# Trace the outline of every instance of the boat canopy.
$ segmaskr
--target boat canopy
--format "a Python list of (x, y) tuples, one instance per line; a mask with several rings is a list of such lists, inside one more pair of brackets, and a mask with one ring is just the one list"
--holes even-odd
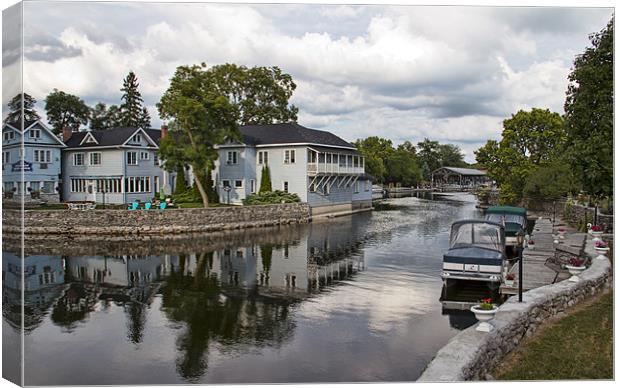
[(505, 250), (505, 236), (504, 227), (500, 224), (482, 220), (462, 220), (452, 224), (450, 239), (450, 250), (471, 247), (476, 247), (501, 252)]
[(486, 210), (486, 214), (492, 214), (511, 215), (515, 215), (525, 217), (527, 216), (527, 210), (521, 207), (505, 206), (494, 206), (490, 207)]

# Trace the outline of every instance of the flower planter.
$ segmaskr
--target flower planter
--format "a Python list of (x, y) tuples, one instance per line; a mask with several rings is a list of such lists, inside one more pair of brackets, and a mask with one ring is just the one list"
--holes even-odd
[(594, 231), (590, 230), (590, 234), (594, 237), (598, 237), (602, 236), (603, 232), (601, 231)]
[(470, 308), (470, 311), (473, 312), (476, 318), (480, 322), (476, 328), (477, 331), (485, 332), (489, 332), (493, 330), (493, 326), (486, 321), (492, 320), (494, 318), (496, 313), (499, 309), (495, 306), (490, 310), (486, 310), (480, 309), (480, 305), (475, 305)]
[(578, 282), (579, 280), (578, 275), (582, 273), (586, 268), (586, 266), (573, 266), (568, 264), (564, 266), (566, 267), (566, 268), (572, 276), (569, 280), (569, 281), (574, 282)]
[(603, 248), (595, 247), (595, 251), (600, 254), (605, 255), (606, 255), (609, 250), (608, 246)]
[(509, 287), (513, 287), (514, 285), (514, 280), (510, 280), (506, 279), (505, 281), (505, 285)]

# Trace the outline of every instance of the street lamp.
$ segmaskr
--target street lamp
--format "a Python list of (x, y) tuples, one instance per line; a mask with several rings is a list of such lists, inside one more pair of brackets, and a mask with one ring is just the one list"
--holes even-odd
[(523, 254), (524, 232), (521, 228), (516, 235), (517, 242), (518, 258), (519, 283), (519, 287), (518, 291), (519, 295), (519, 302), (523, 302), (522, 297), (523, 275)]

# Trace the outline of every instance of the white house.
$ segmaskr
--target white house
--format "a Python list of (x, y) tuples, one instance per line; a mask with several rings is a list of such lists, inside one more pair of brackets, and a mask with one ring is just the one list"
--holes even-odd
[(248, 196), (259, 191), (263, 166), (269, 166), (272, 189), (298, 194), (302, 202), (306, 202), (311, 206), (313, 215), (329, 213), (349, 212), (371, 208), (372, 200), (371, 177), (365, 173), (365, 160), (352, 144), (329, 132), (307, 128), (295, 123), (263, 125), (240, 126), (241, 142), (230, 141), (217, 147), (219, 155), (212, 177), (216, 183), (220, 201), (224, 203), (239, 204)]

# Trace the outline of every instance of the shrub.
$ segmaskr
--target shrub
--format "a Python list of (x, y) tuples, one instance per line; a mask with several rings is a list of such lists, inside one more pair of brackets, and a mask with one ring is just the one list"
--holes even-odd
[(300, 199), (298, 195), (294, 193), (287, 193), (283, 191), (277, 190), (275, 191), (261, 192), (257, 194), (253, 194), (249, 196), (243, 201), (244, 205), (274, 204), (283, 203), (291, 203), (300, 202)]
[(259, 193), (270, 192), (272, 191), (272, 185), (270, 175), (270, 170), (269, 168), (266, 164), (262, 169), (261, 175), (261, 179)]

